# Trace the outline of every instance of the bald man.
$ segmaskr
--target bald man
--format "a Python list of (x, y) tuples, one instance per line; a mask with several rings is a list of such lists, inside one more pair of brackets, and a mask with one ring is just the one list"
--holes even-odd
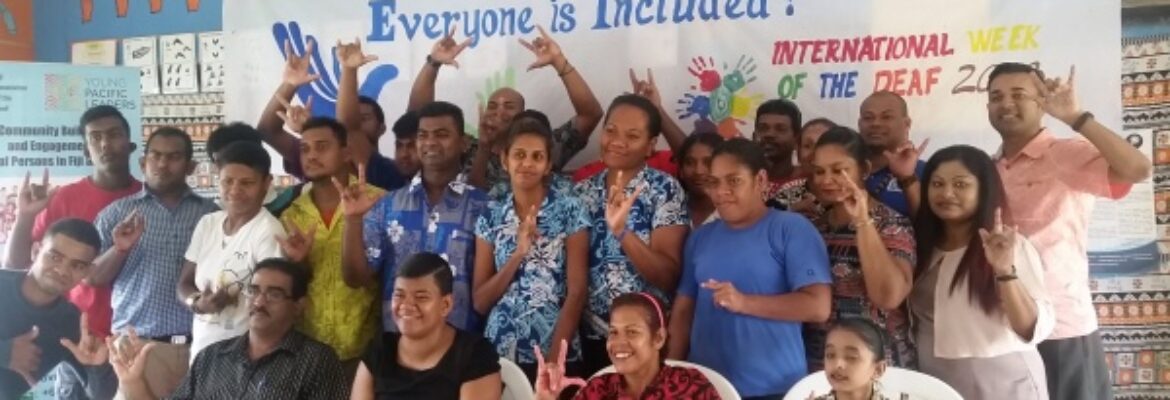
[(870, 173), (866, 180), (867, 190), (883, 203), (904, 215), (913, 217), (919, 203), (918, 181), (926, 164), (918, 159), (921, 148), (914, 146), (909, 139), (912, 120), (909, 115), (906, 101), (896, 93), (885, 91), (879, 91), (870, 95), (862, 102), (858, 122), (859, 131), (869, 149)]
[[(537, 58), (529, 67), (529, 71), (551, 66), (562, 81), (576, 114), (573, 118), (552, 130), (553, 138), (551, 159), (553, 171), (559, 173), (572, 157), (587, 145), (592, 132), (603, 117), (604, 111), (580, 73), (567, 59), (556, 42), (539, 26), (541, 36), (530, 42), (520, 39), (521, 44), (532, 52)], [(468, 182), (485, 190), (507, 183), (507, 175), (502, 166), (500, 156), (508, 127), (515, 117), (526, 108), (525, 97), (515, 89), (505, 87), (494, 91), (487, 99), (487, 104), (480, 104), (482, 114), (478, 123), (479, 137), (471, 158), (468, 174)], [(410, 96), (408, 108), (414, 110), (435, 100), (435, 84), (440, 68), (445, 65), (458, 66), (456, 58), (470, 43), (470, 38), (458, 44), (453, 38), (454, 30), (436, 43), (414, 82)]]

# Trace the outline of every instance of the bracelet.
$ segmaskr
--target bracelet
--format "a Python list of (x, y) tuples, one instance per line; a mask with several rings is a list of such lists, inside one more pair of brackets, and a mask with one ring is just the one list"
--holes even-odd
[(918, 182), (918, 178), (914, 175), (907, 176), (909, 177), (895, 178), (900, 187), (907, 187), (913, 184)]
[(563, 77), (572, 72), (575, 71), (575, 67), (574, 67), (570, 64), (565, 64), (568, 66), (562, 71), (558, 71), (558, 75), (559, 77)]
[(1018, 279), (1017, 271), (1015, 266), (1013, 265), (1010, 273), (1002, 275), (996, 275), (995, 279), (998, 282), (1007, 282)]
[(1091, 119), (1095, 118), (1093, 114), (1089, 112), (1083, 112), (1078, 118), (1071, 126), (1072, 130), (1079, 132), (1087, 122)]
[(435, 60), (432, 56), (428, 54), (426, 58), (426, 62), (432, 67), (436, 69), (437, 69), (441, 68), (442, 64), (442, 62)]
[(855, 231), (863, 227), (865, 227), (873, 225), (873, 220), (874, 219), (866, 217), (863, 221), (860, 222), (856, 221), (851, 222), (851, 225)]

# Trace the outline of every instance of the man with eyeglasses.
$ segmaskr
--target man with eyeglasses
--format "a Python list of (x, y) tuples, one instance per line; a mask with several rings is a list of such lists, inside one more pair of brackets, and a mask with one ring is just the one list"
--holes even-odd
[[(295, 322), (307, 305), (309, 271), (302, 266), (283, 259), (264, 259), (255, 265), (251, 278), (243, 293), (249, 305), (248, 329), (246, 334), (210, 345), (197, 355), (187, 375), (169, 399), (317, 399), (328, 400), (349, 398), (349, 383), (343, 374), (341, 364), (331, 348), (293, 329)], [(109, 345), (110, 359), (127, 400), (156, 399), (161, 397), (148, 389), (144, 381), (144, 361), (158, 344), (130, 337)]]

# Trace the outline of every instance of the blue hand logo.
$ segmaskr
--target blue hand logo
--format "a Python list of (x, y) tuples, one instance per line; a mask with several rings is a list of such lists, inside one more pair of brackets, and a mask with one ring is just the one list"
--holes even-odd
[[(335, 117), (336, 102), (340, 80), (340, 61), (336, 54), (336, 47), (329, 47), (332, 58), (331, 68), (327, 69), (319, 51), (313, 53), (311, 58), (310, 73), (320, 75), (319, 79), (298, 88), (296, 95), (304, 105), (310, 97), (316, 98), (312, 103), (311, 115)], [(312, 42), (318, 45), (321, 43), (312, 35), (302, 35), (298, 22), (278, 23), (272, 27), (275, 44), (283, 56), (284, 43), (288, 41), (292, 43), (293, 53), (304, 55), (308, 43)], [(359, 88), (359, 95), (377, 99), (387, 83), (397, 78), (399, 71), (394, 64), (383, 64), (375, 67), (365, 78)]]

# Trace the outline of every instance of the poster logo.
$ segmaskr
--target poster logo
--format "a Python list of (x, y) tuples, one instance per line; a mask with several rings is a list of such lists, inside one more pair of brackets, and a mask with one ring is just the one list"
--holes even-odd
[(83, 81), (81, 77), (73, 75), (44, 74), (45, 111), (53, 111), (74, 112), (81, 111), (82, 105)]
[(677, 101), (680, 108), (676, 110), (680, 119), (687, 119), (697, 117), (695, 124), (697, 130), (714, 125), (717, 132), (726, 138), (742, 136), (740, 127), (748, 124), (748, 119), (764, 98), (762, 94), (749, 91), (748, 85), (756, 80), (755, 72), (757, 68), (754, 58), (742, 54), (733, 68), (725, 62), (720, 67), (712, 56), (700, 56), (693, 58), (688, 71), (696, 80), (695, 84), (689, 87), (690, 91)]

